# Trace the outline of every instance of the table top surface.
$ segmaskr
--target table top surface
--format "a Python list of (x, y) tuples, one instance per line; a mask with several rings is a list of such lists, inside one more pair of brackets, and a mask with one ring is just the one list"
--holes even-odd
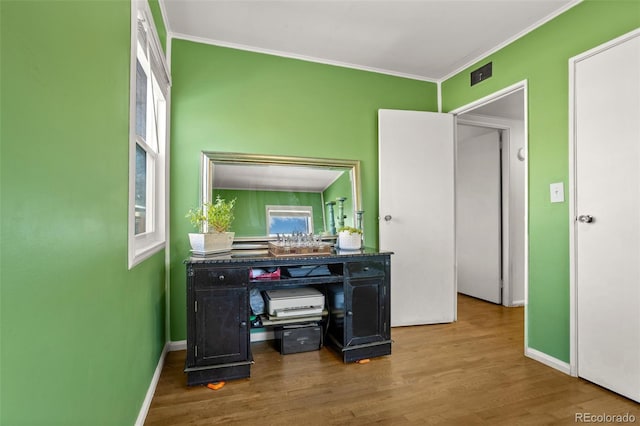
[(206, 264), (247, 263), (253, 263), (257, 262), (261, 263), (270, 262), (284, 263), (304, 261), (306, 263), (323, 263), (331, 260), (338, 261), (341, 259), (393, 254), (393, 252), (387, 251), (381, 251), (367, 247), (356, 250), (348, 250), (332, 249), (330, 253), (307, 255), (275, 256), (267, 254), (259, 254), (255, 255), (250, 252), (247, 254), (242, 252), (242, 250), (235, 250), (231, 252), (199, 256), (193, 255), (186, 259), (184, 263), (191, 264), (197, 264), (201, 263)]

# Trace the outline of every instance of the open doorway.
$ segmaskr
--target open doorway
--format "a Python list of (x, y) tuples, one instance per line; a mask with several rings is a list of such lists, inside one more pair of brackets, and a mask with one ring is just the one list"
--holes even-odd
[(457, 292), (463, 294), (497, 304), (502, 304), (503, 258), (502, 228), (503, 224), (502, 207), (503, 203), (502, 148), (502, 130), (459, 122), (457, 123), (455, 196), (456, 202), (456, 249), (457, 271)]
[(457, 116), (456, 157), (456, 252), (458, 292), (505, 306), (520, 306), (525, 304), (526, 255), (525, 248), (526, 186), (525, 182), (526, 124), (526, 95), (525, 84), (490, 96), (481, 101), (453, 112)]

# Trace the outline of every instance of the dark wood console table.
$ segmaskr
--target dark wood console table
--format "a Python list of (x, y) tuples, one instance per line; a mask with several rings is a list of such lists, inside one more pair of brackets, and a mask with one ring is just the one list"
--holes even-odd
[[(265, 290), (309, 286), (324, 292), (328, 314), (325, 326), (325, 343), (337, 351), (345, 363), (391, 354), (390, 313), (390, 252), (380, 252), (364, 249), (357, 251), (333, 252), (327, 255), (290, 257), (285, 258), (266, 256), (252, 257), (231, 255), (219, 257), (192, 257), (185, 261), (187, 276), (187, 353), (185, 369), (188, 385), (200, 384), (249, 377), (252, 360), (250, 341), (250, 315), (249, 294), (251, 289)], [(250, 279), (250, 268), (289, 268), (308, 267), (313, 265), (325, 265), (330, 273), (323, 276), (310, 276), (272, 280)]]

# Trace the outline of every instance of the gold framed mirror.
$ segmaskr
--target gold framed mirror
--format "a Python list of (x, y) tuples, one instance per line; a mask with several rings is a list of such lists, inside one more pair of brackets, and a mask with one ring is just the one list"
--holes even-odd
[[(346, 226), (356, 226), (356, 212), (361, 210), (360, 160), (282, 156), (226, 152), (204, 151), (201, 154), (201, 171), (200, 192), (201, 203), (211, 202), (218, 195), (237, 198), (236, 209), (236, 222), (233, 227), (237, 241), (273, 240), (276, 230), (269, 228), (269, 212), (283, 210), (294, 211), (297, 206), (306, 211), (313, 205), (313, 223), (311, 233), (326, 235), (334, 235), (330, 226), (331, 209), (333, 211), (335, 224), (342, 223)], [(331, 207), (326, 204), (336, 202)], [(342, 221), (338, 215), (343, 214)]]

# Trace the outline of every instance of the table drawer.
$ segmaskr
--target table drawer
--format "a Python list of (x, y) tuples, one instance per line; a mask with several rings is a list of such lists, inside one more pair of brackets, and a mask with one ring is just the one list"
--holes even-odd
[(385, 266), (384, 262), (370, 261), (364, 261), (362, 262), (351, 262), (347, 263), (347, 269), (349, 277), (353, 278), (376, 277), (385, 275)]
[(249, 272), (247, 268), (208, 268), (206, 269), (197, 269), (195, 272), (195, 287), (199, 288), (215, 286), (242, 286), (246, 287), (249, 279)]

